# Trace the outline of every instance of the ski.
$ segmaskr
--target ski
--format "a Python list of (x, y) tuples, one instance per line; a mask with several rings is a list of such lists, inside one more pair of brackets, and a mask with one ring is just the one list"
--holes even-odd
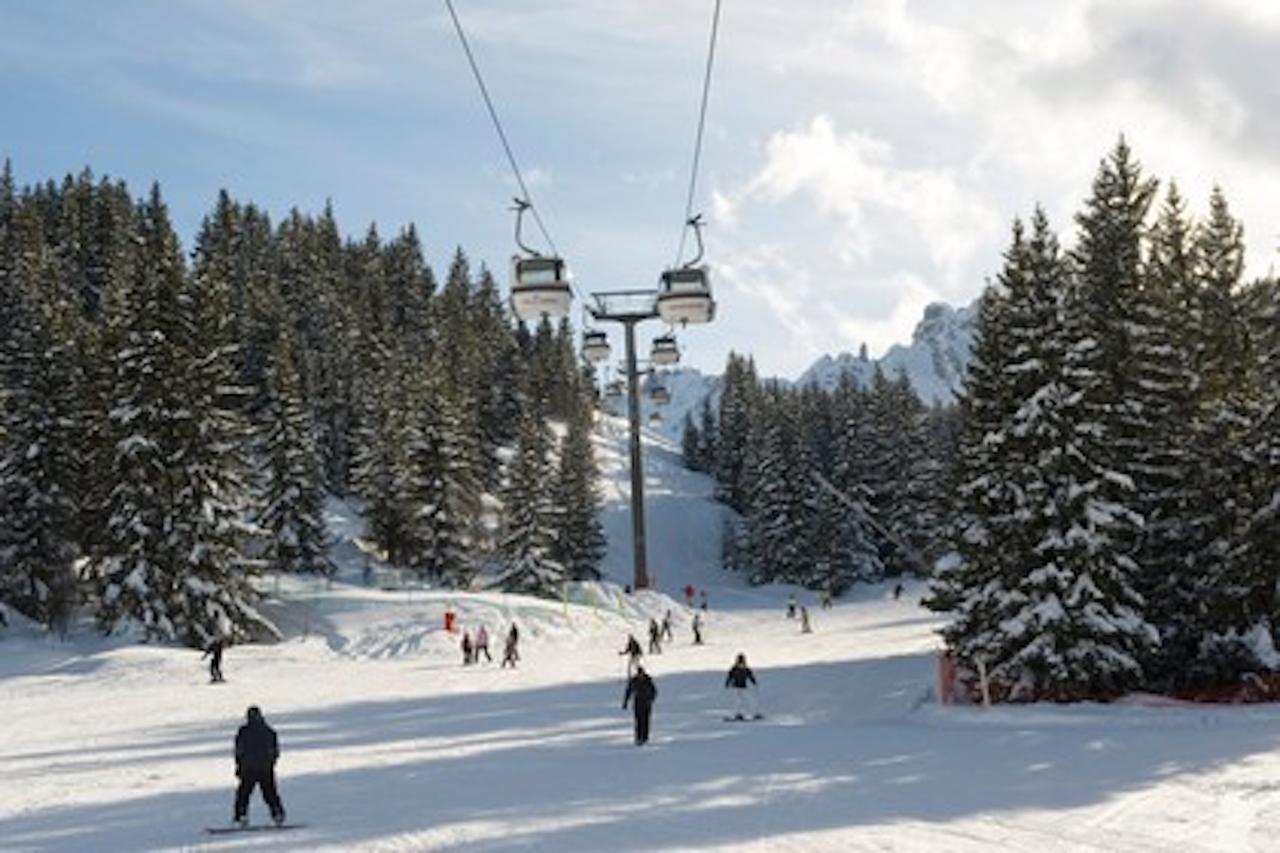
[(224, 834), (260, 831), (282, 831), (305, 828), (306, 824), (297, 823), (291, 824), (286, 823), (281, 825), (269, 824), (262, 824), (243, 826), (232, 825), (220, 827), (206, 827), (205, 831), (210, 834)]

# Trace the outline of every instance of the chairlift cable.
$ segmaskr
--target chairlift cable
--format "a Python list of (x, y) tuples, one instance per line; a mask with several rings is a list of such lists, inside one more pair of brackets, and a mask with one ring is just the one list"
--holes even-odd
[(698, 120), (683, 223), (679, 245), (674, 266), (679, 266), (685, 247), (690, 220), (693, 214), (693, 205), (700, 164), (701, 152), (707, 112), (715, 53), (717, 43), (721, 8), (721, 0), (715, 0)]
[(537, 207), (533, 205), (532, 198), (488, 90), (470, 45), (455, 9), (452, 0), (444, 0), (459, 39), (479, 88), (495, 129), (521, 192), (523, 202), (527, 204), (542, 235), (546, 241), (553, 255), (560, 256), (554, 242), (540, 215)]

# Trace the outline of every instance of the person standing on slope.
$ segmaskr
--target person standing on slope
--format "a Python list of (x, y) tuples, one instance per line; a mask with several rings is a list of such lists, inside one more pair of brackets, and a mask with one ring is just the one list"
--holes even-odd
[(832, 595), (829, 588), (824, 588), (821, 593), (820, 598), (821, 609), (830, 609), (832, 606)]
[(801, 605), (800, 610), (800, 625), (801, 633), (811, 633), (812, 630), (807, 607)]
[(794, 593), (789, 595), (787, 603), (787, 613), (786, 611), (787, 618), (791, 619), (796, 617), (797, 602)]
[(703, 643), (701, 632), (702, 623), (700, 613), (695, 612), (691, 625), (694, 638), (693, 643), (695, 645), (702, 645)]
[(695, 604), (695, 591), (692, 584), (687, 584), (684, 589), (687, 607), (693, 608)]
[(485, 626), (481, 625), (478, 630), (474, 642), (473, 661), (478, 664), (482, 652), (487, 662), (493, 662), (489, 650), (489, 636)]
[(660, 642), (661, 636), (661, 629), (656, 619), (651, 618), (649, 626), (649, 646), (648, 650), (650, 654), (661, 654), (661, 646)]
[(632, 677), (634, 670), (640, 669), (640, 660), (643, 653), (640, 645), (633, 635), (628, 635), (627, 641), (624, 648), (619, 654), (628, 656), (627, 667), (628, 680)]
[(629, 702), (633, 702), (635, 725), (635, 742), (637, 746), (643, 745), (648, 741), (652, 708), (658, 692), (654, 683), (642, 667), (637, 665), (635, 675), (629, 679), (624, 696), (622, 706), (625, 711)]
[(673, 641), (672, 617), (671, 610), (666, 610), (661, 626), (661, 634), (663, 639), (667, 641)]
[(221, 666), (224, 645), (224, 641), (219, 637), (215, 637), (208, 645), (201, 659), (210, 658), (210, 683), (220, 683), (225, 680), (222, 673)]
[(748, 666), (744, 654), (739, 653), (725, 679), (725, 688), (733, 690), (734, 704), (734, 720), (754, 719), (758, 717), (758, 711), (755, 705), (754, 696), (749, 687), (758, 686), (752, 670)]
[(518, 642), (518, 630), (514, 622), (513, 622), (507, 635), (504, 648), (504, 655), (500, 667), (504, 668), (509, 665), (514, 669), (519, 658), (517, 646)]
[(247, 812), (250, 797), (255, 787), (260, 786), (263, 798), (277, 827), (285, 822), (285, 811), (277, 790), (274, 770), (279, 756), (278, 739), (276, 733), (266, 722), (258, 706), (250, 706), (247, 711), (247, 721), (238, 731), (235, 742), (236, 775), (239, 780), (234, 806), (234, 822), (241, 827), (247, 827)]
[(473, 662), (473, 644), (469, 631), (464, 631), (463, 637), (461, 643), (461, 647), (463, 654), (463, 662), (464, 666), (469, 665)]

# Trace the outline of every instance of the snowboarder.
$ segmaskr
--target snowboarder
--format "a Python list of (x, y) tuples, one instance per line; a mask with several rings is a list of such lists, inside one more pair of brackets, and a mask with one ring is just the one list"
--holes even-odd
[(512, 624), (506, 638), (505, 642), (503, 659), (500, 666), (505, 668), (508, 664), (514, 669), (519, 658), (517, 647), (518, 641), (518, 630), (514, 622)]
[(648, 650), (650, 654), (661, 654), (661, 647), (660, 643), (661, 635), (661, 629), (656, 619), (651, 617), (649, 627), (649, 646)]
[(792, 619), (796, 617), (797, 602), (794, 593), (789, 595), (787, 603), (787, 618)]
[(487, 662), (493, 662), (489, 650), (489, 637), (486, 627), (482, 624), (477, 631), (474, 643), (473, 661), (478, 664), (482, 652)]
[(702, 623), (701, 622), (701, 614), (696, 612), (695, 613), (692, 622), (692, 631), (694, 636), (693, 645), (702, 645), (703, 643), (701, 632)]
[(700, 590), (700, 609), (706, 612), (708, 608), (707, 593), (705, 589)]
[(461, 642), (461, 646), (464, 658), (463, 662), (464, 666), (469, 665), (473, 662), (473, 646), (471, 637), (469, 631), (464, 631), (463, 637)]
[(820, 597), (820, 601), (822, 609), (830, 609), (832, 606), (832, 595), (830, 589), (823, 589)]
[(671, 611), (667, 610), (664, 616), (661, 627), (661, 634), (663, 639), (669, 641), (673, 641), (672, 616)]
[(807, 607), (801, 605), (800, 610), (800, 619), (801, 633), (811, 633), (812, 631)]
[(733, 690), (734, 702), (734, 715), (731, 719), (738, 720), (755, 719), (759, 717), (754, 694), (748, 687), (758, 686), (752, 670), (748, 666), (744, 654), (739, 653), (725, 679), (725, 688)]
[(224, 645), (224, 641), (220, 638), (214, 638), (206, 648), (201, 660), (210, 658), (210, 683), (220, 683), (225, 680), (222, 673), (221, 666)]
[(684, 589), (687, 606), (693, 608), (695, 604), (695, 589), (691, 584), (687, 584)]
[(247, 721), (238, 731), (235, 742), (236, 777), (240, 780), (235, 796), (234, 811), (234, 823), (241, 827), (248, 827), (247, 813), (250, 796), (256, 786), (261, 786), (262, 795), (269, 809), (274, 823), (279, 826), (285, 823), (285, 811), (277, 790), (274, 769), (279, 756), (278, 739), (276, 733), (266, 722), (258, 706), (250, 706), (247, 711)]
[(628, 656), (627, 667), (628, 678), (631, 678), (635, 669), (639, 669), (642, 650), (634, 635), (629, 635), (624, 649), (619, 654)]
[(635, 742), (637, 746), (644, 745), (649, 737), (650, 722), (653, 703), (657, 696), (657, 689), (652, 680), (641, 666), (637, 665), (636, 672), (628, 681), (622, 705), (624, 711), (633, 698), (633, 706), (635, 722)]

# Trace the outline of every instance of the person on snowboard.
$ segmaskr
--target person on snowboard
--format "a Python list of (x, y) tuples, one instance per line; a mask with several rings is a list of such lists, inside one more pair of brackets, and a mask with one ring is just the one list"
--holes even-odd
[(700, 613), (695, 612), (692, 622), (692, 631), (694, 636), (693, 645), (702, 645), (703, 643), (701, 632), (702, 623)]
[(652, 680), (641, 666), (637, 665), (635, 675), (629, 679), (624, 696), (622, 707), (625, 711), (630, 701), (634, 698), (635, 742), (637, 746), (643, 745), (648, 741), (652, 708), (658, 692)]
[(286, 814), (277, 790), (274, 771), (279, 755), (277, 734), (266, 722), (258, 706), (250, 706), (247, 711), (247, 721), (238, 731), (235, 742), (236, 777), (240, 780), (235, 796), (234, 811), (234, 822), (241, 827), (248, 827), (247, 813), (250, 796), (256, 786), (261, 786), (262, 795), (270, 811), (272, 819), (277, 826), (285, 824)]
[(659, 624), (656, 619), (651, 618), (649, 626), (649, 646), (648, 650), (650, 654), (661, 654), (661, 644), (660, 646), (661, 630)]
[(633, 671), (640, 668), (640, 660), (643, 653), (639, 643), (633, 635), (628, 635), (627, 641), (625, 647), (619, 654), (628, 656), (627, 667), (628, 678), (632, 677)]
[(482, 652), (487, 662), (491, 663), (492, 659), (489, 650), (489, 636), (485, 626), (481, 625), (477, 631), (474, 642), (473, 661), (478, 664)]
[(518, 630), (514, 622), (511, 626), (506, 638), (504, 649), (504, 655), (500, 667), (504, 668), (509, 665), (514, 669), (519, 658), (517, 646), (518, 642)]
[(210, 683), (220, 683), (225, 680), (222, 673), (221, 664), (224, 646), (224, 641), (219, 637), (212, 640), (207, 647), (201, 659), (211, 658), (210, 663)]
[(725, 679), (725, 688), (733, 690), (734, 702), (734, 715), (732, 719), (737, 720), (755, 719), (759, 716), (755, 703), (754, 693), (749, 689), (749, 685), (755, 687), (757, 683), (752, 671), (748, 666), (744, 654), (739, 653)]

